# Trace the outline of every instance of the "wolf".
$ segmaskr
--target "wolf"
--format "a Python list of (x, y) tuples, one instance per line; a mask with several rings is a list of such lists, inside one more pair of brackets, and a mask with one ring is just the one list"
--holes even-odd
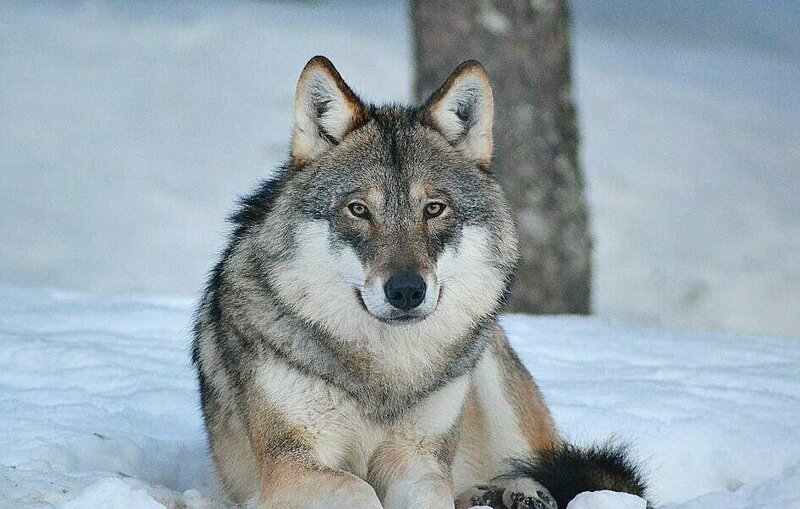
[(645, 487), (637, 468), (619, 447), (575, 448), (560, 437), (540, 390), (511, 347), (497, 319), (517, 262), (517, 240), (512, 211), (491, 169), (492, 150), (493, 94), (485, 68), (475, 60), (462, 63), (421, 107), (364, 103), (349, 87), (329, 60), (319, 55), (308, 62), (297, 81), (290, 157), (277, 173), (240, 202), (228, 247), (211, 273), (196, 315), (193, 355), (198, 374), (201, 404), (212, 454), (225, 491), (234, 502), (260, 508), (391, 509), (459, 509), (479, 505), (511, 509), (563, 507), (581, 491), (607, 489), (643, 495)]

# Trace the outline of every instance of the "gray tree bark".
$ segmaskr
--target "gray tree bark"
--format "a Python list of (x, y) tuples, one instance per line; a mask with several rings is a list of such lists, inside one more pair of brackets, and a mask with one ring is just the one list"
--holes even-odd
[(570, 30), (567, 0), (412, 0), (411, 12), (416, 60), (416, 97), (421, 101), (436, 89), (460, 62), (472, 58), (479, 60), (489, 72), (495, 99), (495, 149), (492, 169), (504, 185), (516, 214), (520, 237), (521, 264), (508, 303), (509, 310), (532, 313), (589, 313), (591, 285), (591, 243), (583, 179), (578, 160), (578, 136), (571, 84)]

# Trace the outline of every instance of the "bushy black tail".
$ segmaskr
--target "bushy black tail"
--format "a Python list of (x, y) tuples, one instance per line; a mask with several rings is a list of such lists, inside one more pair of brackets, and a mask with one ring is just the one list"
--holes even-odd
[[(626, 446), (610, 443), (583, 448), (568, 444), (564, 444), (556, 448), (538, 453), (535, 458), (511, 460), (512, 469), (501, 477), (506, 479), (524, 477), (531, 478), (545, 486), (557, 502), (559, 509), (564, 509), (575, 496), (584, 491), (610, 490), (629, 493), (645, 498), (646, 485), (638, 464), (630, 459)], [(647, 507), (652, 507), (649, 501)]]

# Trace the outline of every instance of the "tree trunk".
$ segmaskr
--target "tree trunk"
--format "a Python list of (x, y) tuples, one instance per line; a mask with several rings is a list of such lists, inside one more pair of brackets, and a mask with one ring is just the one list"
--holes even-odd
[(492, 168), (504, 185), (516, 214), (519, 230), (521, 262), (508, 304), (510, 310), (533, 313), (590, 313), (591, 239), (589, 232), (583, 179), (578, 160), (578, 136), (571, 84), (571, 73), (568, 0), (412, 0), (411, 14), (414, 32), (416, 67), (416, 95), (418, 100), (425, 100), (461, 61), (473, 58), (484, 64), (490, 74), (495, 98), (494, 158)]

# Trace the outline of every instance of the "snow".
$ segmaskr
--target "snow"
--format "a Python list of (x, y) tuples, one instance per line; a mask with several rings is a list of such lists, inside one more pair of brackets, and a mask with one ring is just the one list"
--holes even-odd
[[(167, 297), (106, 295), (0, 287), (0, 486), (0, 507), (7, 509), (50, 507), (158, 507), (229, 508), (218, 489), (206, 447), (189, 353), (192, 300)], [(535, 375), (565, 436), (581, 444), (599, 441), (613, 435), (631, 443), (635, 456), (644, 460), (654, 499), (665, 509), (800, 508), (800, 436), (797, 431), (800, 408), (800, 341), (777, 337), (672, 332), (628, 326), (595, 318), (505, 316), (504, 323), (524, 362)], [(592, 495), (590, 508), (605, 502)]]
[(646, 509), (646, 501), (639, 497), (624, 493), (619, 493), (605, 490), (596, 492), (584, 492), (575, 497), (568, 505), (566, 509)]
[(61, 505), (61, 509), (82, 509), (92, 507), (100, 507), (110, 509), (161, 509), (165, 507), (150, 496), (142, 489), (133, 489), (127, 484), (118, 478), (105, 478), (93, 484), (87, 488), (77, 497)]
[[(66, 3), (6, 2), (0, 21), (0, 177), (0, 281), (7, 284), (121, 292), (196, 294), (228, 231), (223, 222), (235, 199), (285, 157), (295, 80), (309, 56), (328, 54), (355, 89), (371, 100), (405, 100), (411, 97), (411, 43), (405, 2), (137, 2), (86, 1)], [(800, 335), (800, 178), (800, 86), (800, 8), (793, 2), (646, 2), (575, 0), (575, 72), (583, 155), (596, 242), (594, 308), (600, 316), (643, 324), (698, 329)]]

